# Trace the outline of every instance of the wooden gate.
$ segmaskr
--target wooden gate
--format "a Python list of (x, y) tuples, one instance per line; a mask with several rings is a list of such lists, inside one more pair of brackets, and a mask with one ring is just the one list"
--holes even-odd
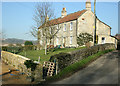
[[(46, 77), (47, 76), (53, 76), (53, 75), (55, 68), (55, 63), (53, 62), (49, 62), (45, 61), (43, 65), (43, 71), (44, 75), (42, 75)], [(45, 72), (45, 73), (44, 74), (44, 72)], [(47, 73), (47, 74), (46, 75), (46, 73)]]

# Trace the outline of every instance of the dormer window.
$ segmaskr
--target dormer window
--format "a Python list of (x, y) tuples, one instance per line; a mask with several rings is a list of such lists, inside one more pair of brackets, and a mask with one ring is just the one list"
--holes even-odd
[(71, 21), (70, 26), (70, 30), (74, 29), (73, 28), (73, 23)]

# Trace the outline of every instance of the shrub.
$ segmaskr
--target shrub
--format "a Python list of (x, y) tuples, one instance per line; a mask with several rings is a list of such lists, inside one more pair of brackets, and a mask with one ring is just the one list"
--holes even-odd
[(51, 56), (49, 61), (54, 62), (54, 58), (55, 59), (57, 60), (59, 64), (58, 65), (60, 70), (64, 68), (68, 65), (69, 65), (69, 62), (72, 58), (70, 54), (66, 53), (61, 53)]
[(89, 42), (92, 41), (93, 41), (93, 36), (91, 34), (87, 33), (80, 33), (78, 37), (77, 38), (77, 44), (80, 46), (84, 45)]
[(32, 41), (25, 41), (24, 45), (33, 45)]
[(2, 46), (2, 50), (5, 51), (7, 51), (7, 47), (6, 46)]
[(8, 47), (8, 50), (6, 51), (17, 54), (18, 53), (19, 53), (24, 49), (21, 47)]
[(2, 49), (4, 51), (6, 51), (17, 54), (18, 53), (22, 52), (23, 51), (23, 47), (17, 47), (15, 46), (11, 47), (3, 46)]
[(34, 60), (27, 60), (24, 62), (24, 66), (25, 64), (27, 68), (31, 68), (31, 71), (34, 71), (36, 68), (37, 64), (32, 61)]

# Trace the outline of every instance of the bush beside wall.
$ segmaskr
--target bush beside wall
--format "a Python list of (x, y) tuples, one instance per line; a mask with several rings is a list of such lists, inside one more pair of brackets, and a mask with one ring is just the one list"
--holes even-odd
[(22, 47), (10, 46), (12, 47), (6, 46), (2, 46), (2, 50), (5, 51), (6, 51), (17, 54), (18, 53), (22, 52), (23, 51), (23, 47), (21, 46)]

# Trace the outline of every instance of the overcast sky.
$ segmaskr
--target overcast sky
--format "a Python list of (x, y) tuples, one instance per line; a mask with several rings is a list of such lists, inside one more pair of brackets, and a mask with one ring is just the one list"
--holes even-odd
[[(36, 2), (2, 2), (2, 28), (6, 35), (6, 38), (16, 38), (28, 40), (35, 40), (35, 38), (30, 35), (31, 26), (34, 25), (33, 17), (34, 13), (34, 9), (35, 9)], [(112, 27), (111, 34), (112, 35), (116, 35), (114, 34), (118, 33), (118, 3), (116, 2), (97, 2), (96, 7), (96, 14), (99, 19), (105, 23), (111, 26)], [(85, 2), (53, 2), (53, 7), (55, 10), (56, 17), (60, 17), (61, 15), (61, 11), (64, 5), (65, 8), (66, 6), (67, 14), (73, 13), (84, 9), (85, 9)], [(94, 4), (92, 1), (92, 11), (93, 9)]]

